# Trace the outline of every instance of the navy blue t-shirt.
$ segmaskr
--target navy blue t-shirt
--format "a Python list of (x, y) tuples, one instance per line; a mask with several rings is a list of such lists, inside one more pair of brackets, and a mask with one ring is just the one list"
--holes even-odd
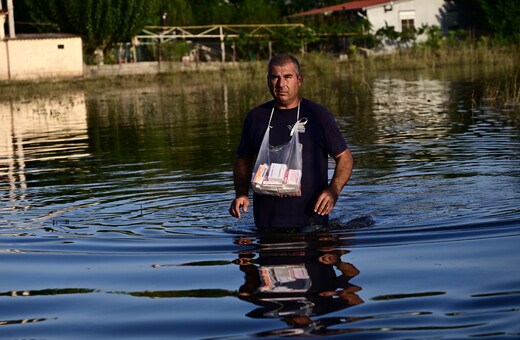
[[(300, 227), (309, 225), (324, 224), (328, 223), (328, 216), (321, 216), (314, 213), (314, 206), (318, 196), (328, 185), (328, 156), (336, 156), (346, 150), (347, 146), (332, 113), (322, 106), (306, 99), (302, 99), (300, 106), (300, 118), (307, 118), (307, 122), (304, 127), (304, 131), (300, 130), (299, 135), (300, 142), (303, 146), (302, 153), (303, 160), (302, 179), (302, 195), (298, 197), (281, 197), (262, 195), (255, 193), (253, 197), (253, 207), (255, 223), (258, 228), (279, 228)], [(240, 143), (237, 150), (238, 155), (244, 157), (254, 157), (258, 154), (274, 103), (274, 101), (270, 101), (251, 110), (246, 117)], [(270, 144), (274, 146), (286, 143), (290, 140), (290, 131), (297, 119), (297, 108), (285, 110), (276, 108), (271, 121)]]

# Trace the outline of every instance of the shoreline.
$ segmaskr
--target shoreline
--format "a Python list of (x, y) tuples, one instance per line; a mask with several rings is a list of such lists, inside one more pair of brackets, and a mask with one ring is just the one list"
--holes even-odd
[(173, 74), (181, 72), (204, 71), (219, 71), (225, 69), (229, 69), (240, 68), (245, 63), (250, 63), (248, 62), (228, 62), (224, 63), (220, 62), (172, 62), (170, 61), (164, 62), (155, 61), (153, 62), (124, 63), (118, 64), (92, 65), (84, 65), (84, 74), (82, 78), (87, 79), (103, 77), (112, 77), (132, 75), (148, 75)]
[(38, 78), (19, 80), (0, 80), (0, 101), (7, 100), (65, 90), (75, 90), (95, 89), (102, 90), (116, 86), (121, 87), (131, 87), (140, 86), (147, 83), (153, 83), (174, 77), (181, 79), (189, 75), (195, 75), (200, 78), (202, 74), (224, 72), (240, 72), (240, 70), (253, 70), (263, 64), (259, 62), (230, 62), (226, 63), (216, 62), (193, 63), (171, 62), (141, 62), (137, 63), (96, 65), (85, 65), (83, 77), (68, 77)]
[[(65, 90), (87, 90), (102, 91), (113, 87), (130, 88), (159, 82), (164, 84), (197, 81), (208, 81), (210, 76), (226, 77), (235, 80), (247, 77), (264, 77), (267, 60), (260, 61), (214, 62), (178, 62), (164, 61), (95, 65), (84, 65), (84, 73), (82, 77), (62, 78), (40, 78), (20, 80), (0, 80), (0, 101), (26, 97)], [(329, 53), (317, 52), (308, 53), (303, 56), (298, 56), (302, 64), (303, 72), (307, 75), (319, 75), (325, 73), (340, 73), (356, 79), (378, 73), (399, 72), (449, 72), (450, 68), (469, 69), (472, 73), (477, 69), (481, 71), (492, 69), (501, 72), (507, 71), (510, 75), (509, 86), (513, 86), (513, 98), (519, 98), (513, 83), (517, 83), (520, 72), (517, 48), (491, 49), (462, 49), (458, 50), (450, 49), (443, 50), (440, 56), (425, 50), (419, 51), (405, 51), (391, 55), (364, 57), (357, 55), (347, 59), (341, 59)]]

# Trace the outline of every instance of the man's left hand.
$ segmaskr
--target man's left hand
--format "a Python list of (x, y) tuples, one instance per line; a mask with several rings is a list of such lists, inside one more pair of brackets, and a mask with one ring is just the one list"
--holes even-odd
[(351, 153), (349, 149), (346, 150), (334, 157), (333, 157), (336, 163), (334, 174), (330, 184), (327, 188), (322, 191), (318, 198), (314, 207), (315, 212), (320, 215), (326, 215), (330, 213), (334, 207), (340, 195), (341, 191), (348, 181), (351, 175), (353, 166), (353, 161)]
[(330, 213), (334, 207), (339, 197), (339, 193), (329, 187), (322, 191), (317, 200), (314, 209), (315, 212), (320, 215), (326, 215)]

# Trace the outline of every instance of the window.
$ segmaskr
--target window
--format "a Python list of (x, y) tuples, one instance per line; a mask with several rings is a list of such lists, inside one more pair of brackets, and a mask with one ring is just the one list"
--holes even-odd
[(401, 24), (401, 30), (402, 32), (408, 30), (414, 30), (415, 28), (415, 11), (411, 10), (409, 11), (400, 11), (399, 13), (399, 17)]
[(64, 45), (63, 44), (59, 44), (58, 47), (58, 49), (64, 49)]
[(414, 24), (414, 19), (405, 19), (401, 20), (402, 31), (410, 30), (414, 30), (415, 29)]

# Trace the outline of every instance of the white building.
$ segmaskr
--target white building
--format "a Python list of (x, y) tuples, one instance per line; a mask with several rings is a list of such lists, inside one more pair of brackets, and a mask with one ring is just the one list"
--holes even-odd
[(0, 41), (0, 80), (23, 80), (30, 79), (53, 78), (79, 77), (83, 76), (83, 67), (82, 38), (73, 35), (53, 33), (54, 34), (18, 34), (14, 39), (6, 38)]
[(455, 6), (450, 2), (445, 0), (359, 0), (312, 10), (292, 15), (287, 18), (294, 18), (307, 16), (326, 15), (333, 15), (341, 13), (351, 13), (367, 19), (370, 23), (372, 33), (386, 25), (394, 27), (396, 31), (401, 32), (408, 28), (418, 28), (424, 25), (433, 26), (431, 25), (439, 26), (444, 31), (456, 26), (457, 20), (457, 14), (455, 10)]

